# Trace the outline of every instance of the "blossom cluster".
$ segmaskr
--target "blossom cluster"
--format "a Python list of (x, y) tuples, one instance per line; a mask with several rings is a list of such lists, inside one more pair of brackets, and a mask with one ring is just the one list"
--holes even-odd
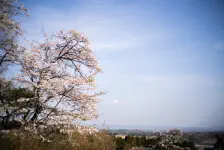
[[(60, 131), (68, 130), (68, 128), (76, 120), (88, 120), (97, 117), (96, 104), (99, 101), (98, 96), (104, 93), (102, 92), (98, 93), (94, 92), (95, 87), (95, 83), (94, 79), (97, 73), (101, 72), (101, 71), (91, 49), (89, 40), (83, 35), (73, 30), (71, 30), (66, 33), (61, 31), (49, 37), (45, 33), (45, 39), (43, 43), (31, 42), (29, 47), (20, 47), (21, 51), (25, 52), (18, 57), (20, 66), (21, 64), (21, 73), (14, 78), (18, 83), (33, 91), (35, 95), (33, 99), (31, 99), (34, 109), (29, 109), (29, 119), (38, 125), (38, 124), (51, 125), (58, 125), (65, 128)], [(19, 101), (26, 101), (24, 98)]]

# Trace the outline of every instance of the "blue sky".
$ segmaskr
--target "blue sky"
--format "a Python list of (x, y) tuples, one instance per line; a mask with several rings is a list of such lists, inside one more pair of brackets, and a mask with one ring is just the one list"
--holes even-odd
[(80, 32), (82, 32), (90, 39), (96, 56), (104, 73), (97, 76), (97, 84), (99, 90), (109, 91), (106, 95), (102, 96), (102, 102), (98, 105), (98, 109), (100, 116), (98, 120), (93, 122), (99, 124), (106, 123), (106, 125), (135, 125), (154, 126), (158, 125), (167, 126), (202, 127), (216, 128), (224, 126), (224, 54), (224, 2), (220, 0), (205, 0), (201, 1), (185, 0), (141, 0), (137, 1), (129, 0), (60, 0), (41, 0), (37, 1), (25, 0), (21, 0), (28, 9), (31, 17), (23, 18), (22, 26), (25, 31), (25, 35), (28, 39), (39, 40), (43, 37), (41, 33), (42, 22), (46, 31), (52, 33), (62, 30), (67, 30), (73, 28)]

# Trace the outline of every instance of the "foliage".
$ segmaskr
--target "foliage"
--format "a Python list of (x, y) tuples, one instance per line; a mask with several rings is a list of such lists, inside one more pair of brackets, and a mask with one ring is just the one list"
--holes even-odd
[[(18, 121), (28, 129), (33, 132), (43, 131), (46, 126), (52, 126), (53, 128), (57, 127), (62, 132), (70, 132), (75, 129), (87, 129), (79, 126), (76, 122), (80, 120), (88, 120), (97, 117), (96, 104), (99, 101), (98, 96), (104, 93), (101, 92), (97, 93), (94, 92), (95, 87), (95, 83), (94, 79), (95, 75), (101, 71), (90, 47), (90, 43), (85, 36), (71, 29), (69, 32), (65, 33), (62, 31), (53, 35), (49, 38), (45, 32), (45, 41), (41, 43), (30, 43), (30, 47), (20, 47), (19, 49), (25, 53), (18, 55), (17, 62), (21, 67), (21, 71), (14, 79), (14, 81), (25, 89), (27, 89), (34, 93), (33, 97), (21, 97), (14, 103), (9, 105), (6, 103), (2, 103), (5, 110), (20, 110), (19, 115), (13, 115), (13, 119)], [(4, 100), (10, 102), (13, 100)], [(91, 133), (94, 130), (90, 130)]]
[(24, 14), (28, 15), (27, 13), (27, 9), (23, 7), (23, 5), (18, 3), (16, 0), (1, 0), (0, 3), (0, 74), (7, 70), (8, 65), (12, 62), (14, 62), (18, 53), (22, 53), (18, 50), (18, 45), (16, 40), (19, 35), (22, 35), (22, 30), (19, 24), (19, 22), (15, 21), (15, 16), (22, 14)]
[(219, 150), (220, 148), (221, 150), (224, 149), (224, 136), (218, 135), (214, 136), (216, 137), (217, 141), (214, 146), (214, 148)]
[(34, 97), (34, 93), (25, 88), (21, 88), (15, 87), (11, 81), (8, 81), (2, 78), (0, 78), (0, 129), (6, 129), (19, 128), (21, 125), (19, 121), (15, 118), (21, 118), (25, 119), (26, 115), (27, 114), (23, 112), (23, 109), (33, 107), (27, 102), (21, 102), (20, 99), (23, 98), (29, 99)]
[[(39, 135), (46, 136), (50, 133), (58, 131), (66, 133), (72, 133), (74, 129), (84, 133), (88, 132), (91, 133), (97, 130), (93, 128), (83, 127), (77, 123), (81, 120), (89, 120), (97, 117), (96, 104), (99, 101), (98, 96), (104, 93), (103, 92), (95, 93), (95, 75), (101, 71), (91, 49), (89, 40), (84, 35), (73, 30), (66, 32), (61, 31), (49, 37), (46, 33), (44, 35), (45, 39), (42, 43), (34, 42), (30, 42), (28, 47), (19, 46), (16, 41), (17, 37), (23, 33), (19, 23), (15, 21), (15, 16), (22, 14), (28, 15), (27, 10), (15, 0), (1, 0), (0, 3), (0, 37), (1, 35), (0, 44), (0, 73), (3, 73), (7, 68), (9, 63), (16, 62), (22, 69), (10, 83), (1, 77), (1, 89), (0, 116), (1, 130), (17, 128), (28, 130)], [(46, 128), (51, 129), (50, 131), (46, 131)], [(19, 85), (15, 88), (14, 84)]]
[(195, 144), (194, 142), (187, 140), (183, 140), (183, 141), (179, 143), (175, 143), (176, 146), (177, 144), (177, 146), (185, 148), (186, 147), (190, 148), (191, 150), (195, 150), (196, 149)]
[(141, 149), (148, 148), (162, 150), (175, 149), (179, 150), (184, 149), (192, 149), (192, 150), (196, 149), (194, 142), (190, 141), (189, 140), (182, 137), (182, 133), (177, 129), (173, 129), (171, 130), (170, 130), (163, 135), (153, 136), (148, 136), (144, 135), (140, 136), (136, 136), (128, 135), (123, 139), (121, 137), (117, 137), (116, 140), (116, 148), (117, 150), (128, 149)]
[(124, 149), (125, 144), (125, 140), (120, 137), (117, 137), (116, 140), (116, 148), (117, 150), (121, 150)]
[(2, 134), (0, 137), (0, 149), (3, 150), (24, 150), (28, 149), (37, 150), (86, 150), (111, 150), (115, 149), (115, 144), (111, 136), (110, 136), (105, 132), (104, 131), (93, 134), (81, 134), (78, 132), (73, 132), (71, 137), (67, 134), (61, 133), (54, 133), (51, 137), (51, 141), (44, 140), (39, 138), (33, 138), (33, 136), (31, 132), (25, 132), (27, 131), (20, 132), (16, 132), (11, 130), (10, 132), (4, 135)]
[(146, 136), (145, 135), (141, 136), (134, 136), (128, 135), (124, 138), (126, 139), (122, 139), (121, 137), (117, 137), (116, 140), (116, 148), (119, 149), (129, 149), (133, 147), (150, 147), (150, 145), (155, 145), (161, 141), (161, 138), (160, 137), (152, 138), (146, 138)]

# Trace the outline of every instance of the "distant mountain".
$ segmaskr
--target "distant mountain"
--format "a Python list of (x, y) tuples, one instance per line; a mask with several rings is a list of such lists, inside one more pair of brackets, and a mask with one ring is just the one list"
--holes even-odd
[(200, 132), (217, 131), (224, 131), (224, 128), (220, 127), (209, 128), (203, 127), (188, 127), (172, 126), (147, 126), (143, 125), (145, 126), (137, 125), (107, 125), (103, 127), (104, 126), (96, 125), (96, 127), (100, 129), (104, 128), (112, 130), (124, 129), (127, 130), (133, 130), (150, 131), (164, 131), (175, 128), (179, 129), (185, 132)]
[(121, 129), (128, 130), (132, 130), (149, 131), (167, 131), (167, 130), (176, 128), (181, 130), (185, 132), (200, 132), (217, 131), (224, 131), (224, 127), (220, 126), (210, 127), (190, 127), (172, 126), (164, 126), (160, 125), (156, 126), (148, 125), (150, 126), (144, 125), (112, 125), (94, 124), (90, 123), (82, 122), (83, 125), (92, 126), (94, 126), (99, 129), (103, 129), (116, 130)]

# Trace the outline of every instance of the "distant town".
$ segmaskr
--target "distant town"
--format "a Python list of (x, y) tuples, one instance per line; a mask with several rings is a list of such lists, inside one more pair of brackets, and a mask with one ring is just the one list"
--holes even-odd
[[(179, 149), (183, 148), (196, 149), (200, 150), (207, 149), (207, 150), (216, 148), (223, 144), (224, 131), (219, 131), (213, 132), (215, 131), (208, 132), (210, 131), (190, 132), (185, 132), (177, 129), (173, 129), (165, 131), (151, 131), (135, 129), (112, 129), (114, 130), (109, 130), (109, 133), (114, 136), (115, 136), (117, 140), (124, 140), (124, 142), (123, 143), (128, 142), (128, 137), (130, 143), (130, 138), (135, 139), (135, 138), (140, 139), (144, 139), (150, 141), (145, 145), (140, 145), (145, 148), (141, 148), (143, 149), (156, 149), (156, 148), (160, 142), (161, 146), (168, 146), (164, 143), (176, 143), (176, 145), (178, 145), (178, 141), (181, 143), (185, 143), (187, 145), (182, 145), (180, 144)], [(120, 146), (122, 150), (122, 144)], [(136, 147), (139, 146), (137, 143)]]

